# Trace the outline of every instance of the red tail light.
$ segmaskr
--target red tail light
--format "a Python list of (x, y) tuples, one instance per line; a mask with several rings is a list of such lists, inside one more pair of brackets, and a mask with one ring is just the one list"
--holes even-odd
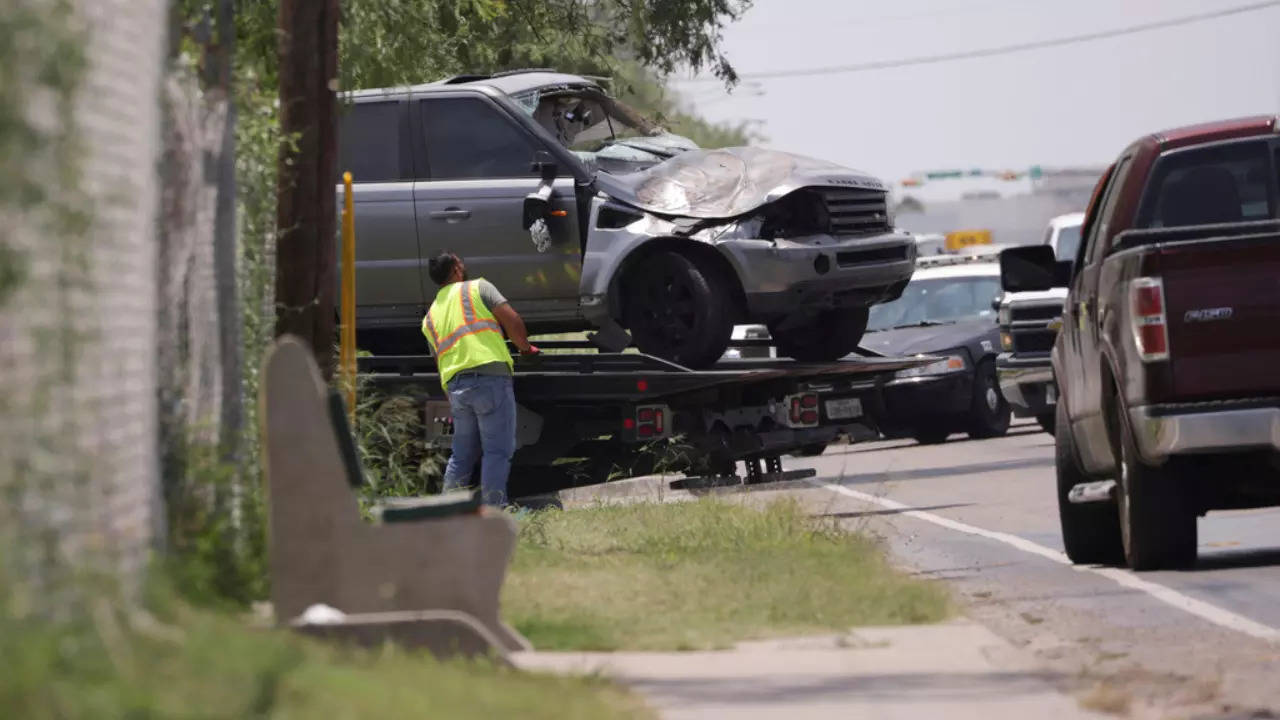
[(1145, 362), (1151, 362), (1167, 360), (1169, 356), (1169, 349), (1167, 319), (1163, 294), (1163, 281), (1159, 278), (1141, 277), (1130, 280), (1130, 314), (1133, 334), (1139, 356)]
[(801, 401), (801, 406), (806, 409), (816, 408), (818, 404), (818, 397), (815, 393), (802, 396)]
[(790, 412), (789, 416), (791, 421), (794, 423), (799, 423), (801, 414), (801, 403), (799, 398), (792, 398), (790, 408)]
[(650, 406), (636, 407), (634, 418), (624, 418), (624, 428), (628, 430), (634, 429), (639, 438), (661, 438), (666, 437), (666, 414), (669, 409), (665, 406)]

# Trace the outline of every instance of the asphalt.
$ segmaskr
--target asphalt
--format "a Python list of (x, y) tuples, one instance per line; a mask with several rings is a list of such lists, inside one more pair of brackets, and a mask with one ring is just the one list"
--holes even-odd
[[(1074, 567), (1063, 557), (1054, 493), (1053, 438), (1029, 424), (1017, 424), (1007, 437), (975, 442), (958, 435), (942, 446), (921, 446), (905, 441), (833, 446), (820, 458), (785, 458), (786, 469), (809, 467), (818, 471), (812, 480), (714, 491), (755, 503), (786, 496), (799, 499), (813, 515), (880, 538), (894, 562), (907, 572), (947, 585), (966, 616), (1025, 654), (1061, 694), (1084, 698), (1104, 687), (1108, 697), (1122, 697), (1135, 717), (1201, 718), (1280, 717), (1280, 509), (1213, 513), (1200, 520), (1200, 558), (1193, 570), (1136, 574), (1120, 568)], [(690, 494), (667, 490), (665, 479), (647, 478), (566, 495), (566, 505), (612, 498), (679, 500)]]

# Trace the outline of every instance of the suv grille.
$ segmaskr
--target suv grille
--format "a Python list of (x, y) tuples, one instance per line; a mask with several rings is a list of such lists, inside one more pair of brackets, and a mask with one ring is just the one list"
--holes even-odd
[(890, 228), (885, 191), (875, 190), (829, 189), (818, 190), (827, 209), (830, 220), (830, 233), (837, 235), (856, 235), (888, 232)]

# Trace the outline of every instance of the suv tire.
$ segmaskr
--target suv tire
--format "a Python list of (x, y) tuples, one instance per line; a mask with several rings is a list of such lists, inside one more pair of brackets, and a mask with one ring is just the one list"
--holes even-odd
[(628, 295), (625, 312), (626, 324), (641, 351), (696, 370), (711, 366), (723, 355), (731, 338), (733, 310), (730, 299), (732, 295), (719, 273), (705, 271), (687, 257), (673, 252), (659, 252), (647, 258), (628, 274), (625, 285)]
[(1078, 468), (1074, 439), (1064, 406), (1060, 401), (1056, 411), (1056, 420), (1059, 429), (1055, 436), (1055, 461), (1059, 518), (1065, 550), (1069, 559), (1075, 564), (1117, 564), (1123, 561), (1124, 554), (1116, 502), (1072, 504), (1067, 497), (1074, 486), (1092, 480)]
[(1172, 459), (1160, 468), (1145, 464), (1138, 453), (1132, 431), (1122, 410), (1117, 409), (1115, 418), (1120, 434), (1117, 462), (1118, 470), (1118, 513), (1125, 558), (1130, 568), (1136, 571), (1188, 568), (1196, 561), (1198, 539), (1197, 516), (1192, 503), (1189, 483)]
[(984, 439), (1004, 436), (1008, 431), (1011, 420), (1011, 408), (999, 390), (999, 385), (994, 363), (988, 359), (979, 363), (973, 379), (973, 395), (969, 414), (967, 434), (974, 439)]
[(856, 350), (865, 332), (869, 318), (869, 307), (832, 309), (821, 311), (804, 323), (780, 329), (776, 326), (770, 326), (769, 330), (779, 355), (803, 362), (828, 362), (841, 359)]

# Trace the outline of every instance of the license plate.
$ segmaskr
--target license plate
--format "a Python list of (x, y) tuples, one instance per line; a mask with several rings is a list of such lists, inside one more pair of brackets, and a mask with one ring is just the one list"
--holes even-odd
[(850, 398), (846, 399), (837, 399), (827, 401), (825, 405), (827, 417), (834, 420), (860, 417), (862, 414), (862, 404), (860, 399), (856, 398)]
[(1047, 385), (1045, 393), (1045, 401), (1047, 405), (1055, 405), (1057, 397), (1056, 388), (1054, 385)]

